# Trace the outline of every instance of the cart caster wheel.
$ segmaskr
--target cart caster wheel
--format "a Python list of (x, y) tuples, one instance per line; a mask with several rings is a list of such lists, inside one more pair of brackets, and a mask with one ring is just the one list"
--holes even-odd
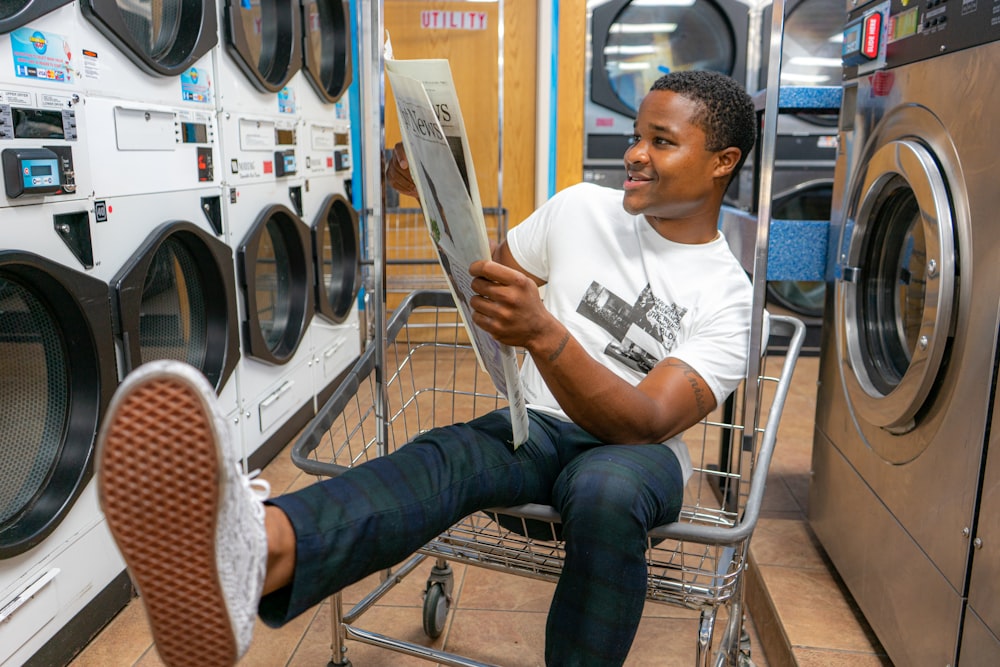
[(430, 585), (425, 594), (423, 606), (423, 629), (428, 638), (435, 639), (442, 634), (450, 605), (450, 600), (444, 591), (443, 584), (436, 583)]
[(348, 659), (345, 658), (342, 662), (336, 662), (330, 661), (326, 667), (352, 667), (352, 662)]

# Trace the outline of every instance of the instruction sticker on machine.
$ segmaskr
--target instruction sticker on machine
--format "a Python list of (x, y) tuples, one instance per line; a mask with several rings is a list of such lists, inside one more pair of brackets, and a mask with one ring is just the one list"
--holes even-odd
[(490, 335), (473, 324), (469, 300), (474, 294), (468, 268), (474, 261), (490, 259), (491, 253), (470, 151), (448, 62), (444, 60), (420, 60), (396, 61), (387, 56), (385, 66), (395, 99), (403, 142), (429, 233), (480, 364), (491, 377), (497, 389), (508, 398), (512, 423), (514, 447), (527, 440), (528, 424), (526, 408), (514, 349), (498, 342)]
[(73, 53), (68, 39), (58, 34), (26, 27), (22, 27), (10, 33), (14, 74), (18, 78), (38, 79), (60, 83), (74, 83), (73, 67)]

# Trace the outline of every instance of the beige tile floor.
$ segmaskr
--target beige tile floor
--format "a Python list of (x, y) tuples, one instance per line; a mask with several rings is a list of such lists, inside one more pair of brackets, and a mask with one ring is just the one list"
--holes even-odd
[[(805, 518), (818, 362), (815, 357), (801, 357), (792, 385), (766, 493), (765, 512), (753, 539), (747, 585), (753, 660), (756, 665), (855, 666), (890, 665), (811, 533)], [(423, 634), (421, 622), (422, 590), (430, 564), (426, 562), (362, 617), (357, 625), (404, 640), (456, 652), (473, 659), (508, 667), (542, 665), (544, 620), (553, 585), (518, 576), (462, 565), (455, 566), (454, 603), (442, 636), (433, 642)], [(330, 607), (324, 603), (277, 631), (258, 626), (252, 645), (241, 666), (326, 665), (330, 658)], [(648, 602), (627, 666), (632, 667), (694, 665), (697, 613)], [(109, 667), (160, 664), (140, 601), (135, 599), (71, 662), (72, 667)], [(348, 655), (355, 667), (425, 665), (433, 663), (349, 640)], [(285, 451), (262, 472), (277, 493), (309, 484), (314, 478), (296, 469)], [(344, 591), (345, 602), (354, 603), (375, 586), (375, 576)]]

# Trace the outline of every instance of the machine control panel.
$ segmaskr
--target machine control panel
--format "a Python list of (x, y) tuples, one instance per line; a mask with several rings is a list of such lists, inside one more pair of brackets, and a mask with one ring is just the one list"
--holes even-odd
[(887, 69), (938, 56), (994, 41), (1000, 40), (1000, 0), (887, 0), (877, 3), (867, 3), (849, 12), (843, 35), (844, 78), (849, 79), (879, 69)]
[(0, 140), (21, 139), (60, 139), (68, 141), (74, 141), (78, 139), (75, 109), (31, 108), (4, 104), (0, 104)]
[(12, 199), (27, 195), (41, 195), (73, 192), (75, 188), (72, 165), (72, 154), (70, 148), (53, 146), (38, 148), (7, 148), (2, 151), (2, 168), (5, 188), (7, 196)]

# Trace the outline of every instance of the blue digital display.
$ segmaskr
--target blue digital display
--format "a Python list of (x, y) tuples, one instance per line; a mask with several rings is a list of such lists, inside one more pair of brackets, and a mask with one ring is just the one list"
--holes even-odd
[(52, 159), (24, 159), (21, 163), (21, 170), (23, 187), (26, 192), (37, 188), (49, 188), (60, 185), (58, 160)]

